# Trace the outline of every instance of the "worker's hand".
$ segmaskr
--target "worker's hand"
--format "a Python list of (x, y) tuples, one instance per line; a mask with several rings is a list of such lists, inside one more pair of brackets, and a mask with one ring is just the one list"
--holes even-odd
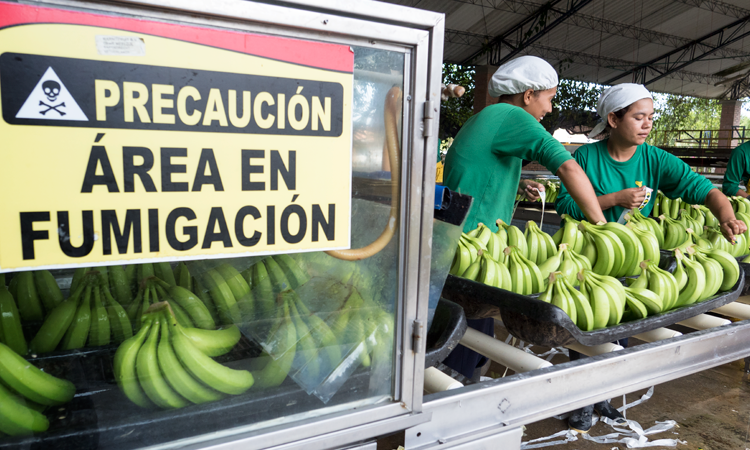
[(640, 207), (646, 196), (646, 191), (642, 188), (628, 188), (630, 189), (625, 189), (618, 192), (618, 198), (617, 205), (622, 207), (626, 209), (632, 209)]
[(743, 221), (737, 219), (733, 219), (720, 224), (720, 228), (723, 235), (728, 241), (734, 245), (735, 241), (734, 236), (743, 233), (748, 229)]
[(543, 184), (536, 182), (532, 180), (522, 180), (519, 185), (518, 193), (525, 196), (529, 201), (534, 201), (539, 200), (540, 196), (539, 192), (545, 191), (545, 187)]

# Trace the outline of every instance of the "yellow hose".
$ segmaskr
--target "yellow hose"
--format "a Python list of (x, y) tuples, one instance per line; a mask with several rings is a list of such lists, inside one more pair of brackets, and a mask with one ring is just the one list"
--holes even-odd
[(386, 96), (384, 117), (385, 127), (385, 143), (390, 163), (391, 173), (392, 197), (390, 213), (387, 225), (379, 237), (369, 245), (358, 249), (338, 250), (326, 251), (327, 254), (339, 259), (352, 261), (366, 259), (380, 252), (392, 239), (398, 224), (400, 204), (400, 154), (398, 128), (398, 120), (401, 113), (402, 97), (402, 92), (400, 88), (394, 87), (389, 90)]

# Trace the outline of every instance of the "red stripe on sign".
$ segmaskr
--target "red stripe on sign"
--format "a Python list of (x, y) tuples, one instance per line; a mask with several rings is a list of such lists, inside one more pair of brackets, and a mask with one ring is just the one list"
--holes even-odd
[(12, 26), (34, 24), (68, 24), (94, 26), (141, 33), (184, 41), (311, 67), (348, 73), (353, 73), (353, 53), (348, 46), (237, 32), (163, 23), (152, 21), (118, 17), (11, 3), (0, 2), (0, 28)]

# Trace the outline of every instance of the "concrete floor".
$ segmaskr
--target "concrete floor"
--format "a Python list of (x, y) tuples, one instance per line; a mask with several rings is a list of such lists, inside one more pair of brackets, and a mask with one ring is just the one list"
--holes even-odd
[[(663, 439), (678, 439), (688, 444), (678, 445), (677, 449), (696, 450), (750, 450), (750, 379), (744, 371), (744, 361), (740, 360), (656, 386), (652, 397), (646, 402), (627, 410), (627, 418), (638, 422), (645, 429), (652, 427), (657, 421), (674, 420), (678, 426), (666, 432), (650, 436), (650, 440)], [(527, 426), (524, 442), (553, 434), (568, 429), (567, 421), (551, 418)], [(605, 450), (626, 449), (625, 444), (601, 444), (585, 440), (580, 436), (577, 441), (548, 447), (557, 450), (573, 449), (586, 450)], [(600, 421), (590, 431), (591, 436), (602, 436), (615, 431), (608, 425)], [(488, 375), (497, 376), (506, 371), (504, 367), (494, 363), (490, 366)], [(626, 402), (630, 403), (641, 397), (647, 389), (628, 394)], [(557, 355), (552, 363), (568, 361), (565, 355)], [(611, 400), (614, 407), (622, 407), (622, 397)], [(502, 338), (502, 328), (498, 327), (498, 338)], [(657, 449), (674, 448), (661, 446), (649, 448)], [(631, 345), (639, 344), (634, 339)]]

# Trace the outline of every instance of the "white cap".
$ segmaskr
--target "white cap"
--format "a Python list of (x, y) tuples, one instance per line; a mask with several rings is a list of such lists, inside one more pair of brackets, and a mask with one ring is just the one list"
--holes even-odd
[(506, 63), (499, 67), (492, 77), (488, 85), (489, 94), (493, 97), (498, 97), (502, 95), (511, 95), (524, 92), (530, 88), (536, 91), (554, 88), (558, 85), (558, 76), (555, 70), (549, 63), (542, 59), (534, 56), (521, 56)]
[(599, 98), (597, 105), (597, 112), (600, 117), (600, 121), (589, 134), (589, 138), (593, 138), (603, 132), (606, 127), (608, 114), (625, 108), (639, 100), (646, 98), (653, 99), (651, 94), (642, 84), (622, 83), (611, 87), (603, 91)]

